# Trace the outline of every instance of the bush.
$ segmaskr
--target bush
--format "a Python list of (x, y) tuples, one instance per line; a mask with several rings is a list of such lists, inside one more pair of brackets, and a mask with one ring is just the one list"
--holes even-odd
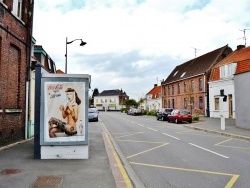
[(199, 114), (198, 116), (197, 114), (193, 116), (193, 121), (199, 121)]
[(121, 108), (120, 112), (121, 111), (123, 113), (127, 113), (127, 110), (129, 109), (125, 108)]

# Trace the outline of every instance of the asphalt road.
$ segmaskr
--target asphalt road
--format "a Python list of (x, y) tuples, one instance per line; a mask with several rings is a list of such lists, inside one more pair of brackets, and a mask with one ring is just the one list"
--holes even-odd
[(132, 116), (118, 112), (99, 112), (100, 122), (106, 127), (121, 152), (128, 164), (130, 165), (141, 181), (147, 188), (163, 188), (172, 187), (176, 188), (189, 187), (195, 188), (228, 187), (233, 187), (248, 188), (250, 184), (250, 180), (249, 176), (250, 170), (250, 142), (212, 134), (196, 130), (191, 130), (186, 128), (181, 124), (169, 123), (165, 121), (157, 121), (155, 117), (149, 116)]

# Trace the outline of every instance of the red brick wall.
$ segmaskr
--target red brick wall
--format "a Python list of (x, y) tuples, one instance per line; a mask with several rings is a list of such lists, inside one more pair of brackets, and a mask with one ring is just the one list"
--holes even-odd
[[(205, 111), (205, 106), (206, 102), (205, 93), (207, 90), (207, 82), (205, 77), (203, 76), (200, 76), (196, 77), (188, 79), (178, 82), (173, 83), (168, 85), (164, 85), (163, 88), (163, 107), (168, 107), (173, 108), (172, 101), (173, 98), (174, 100), (175, 105), (174, 108), (179, 108), (184, 109), (184, 98), (188, 99), (187, 100), (187, 109), (194, 112), (194, 109), (199, 109), (199, 98), (202, 97), (203, 99), (203, 107), (201, 110), (203, 113), (204, 115)], [(202, 91), (199, 90), (199, 81), (200, 77), (202, 79), (203, 87)], [(192, 92), (191, 87), (191, 80), (195, 81), (194, 82), (194, 89)], [(194, 106), (191, 108), (191, 98), (192, 96), (194, 100)], [(186, 83), (187, 87), (187, 89), (185, 93), (184, 91), (184, 82)], [(178, 94), (178, 84), (180, 84), (180, 94)], [(170, 95), (168, 95), (168, 86), (170, 86)], [(174, 84), (174, 94), (172, 94), (172, 87)], [(170, 101), (170, 106), (168, 103), (169, 99)], [(204, 78), (205, 80), (205, 86), (204, 83)]]
[[(31, 45), (30, 28), (31, 24), (27, 22), (28, 18), (27, 12), (29, 12), (29, 0), (23, 0), (23, 16), (21, 21), (11, 14), (12, 0), (9, 1), (4, 1), (6, 6), (5, 6), (0, 3), (0, 12), (2, 16), (0, 18), (1, 25), (0, 28), (0, 38), (1, 42), (0, 55), (0, 110), (3, 112), (0, 112), (0, 146), (10, 144), (25, 138), (25, 125), (26, 83), (28, 76), (28, 70), (30, 55), (30, 43)], [(9, 109), (12, 110), (19, 110), (20, 112), (8, 113)]]

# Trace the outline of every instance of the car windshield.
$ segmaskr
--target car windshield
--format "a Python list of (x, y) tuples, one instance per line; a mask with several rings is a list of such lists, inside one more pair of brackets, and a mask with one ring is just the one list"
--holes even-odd
[(190, 114), (190, 112), (186, 110), (182, 110), (181, 109), (180, 114)]
[(90, 109), (92, 108), (88, 109), (88, 112), (91, 113), (96, 113), (96, 109)]

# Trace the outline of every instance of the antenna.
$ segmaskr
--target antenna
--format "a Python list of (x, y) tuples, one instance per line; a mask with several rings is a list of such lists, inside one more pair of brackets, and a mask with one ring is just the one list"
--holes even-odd
[(238, 29), (241, 31), (243, 31), (244, 35), (244, 37), (238, 39), (244, 39), (245, 41), (245, 48), (246, 46), (246, 37), (245, 32), (246, 30), (250, 30), (250, 29), (242, 29), (244, 30)]
[(197, 50), (201, 50), (194, 47), (191, 48), (193, 48), (195, 53), (195, 56), (196, 58)]

